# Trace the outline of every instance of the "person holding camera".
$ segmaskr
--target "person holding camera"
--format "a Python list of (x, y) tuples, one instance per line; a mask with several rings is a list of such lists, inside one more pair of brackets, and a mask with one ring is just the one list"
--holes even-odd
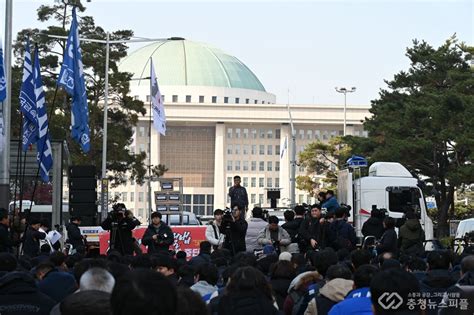
[(220, 209), (216, 209), (214, 212), (214, 220), (210, 222), (209, 223), (206, 228), (205, 237), (206, 235), (206, 240), (211, 243), (213, 250), (216, 250), (222, 248), (222, 247), (224, 240), (225, 235), (221, 234), (220, 227), (222, 223), (224, 211)]
[(233, 256), (239, 252), (246, 252), (246, 247), (245, 238), (248, 226), (247, 222), (244, 219), (241, 214), (242, 214), (243, 208), (237, 205), (233, 207), (232, 212), (226, 211), (223, 217), (223, 221), (221, 225), (221, 233), (225, 234), (224, 248), (229, 250)]
[(142, 240), (142, 244), (146, 246), (148, 250), (148, 254), (161, 253), (168, 253), (169, 247), (173, 244), (174, 240), (174, 236), (172, 230), (166, 223), (162, 221), (162, 214), (157, 211), (151, 214), (152, 225), (150, 224), (144, 234)]
[(304, 220), (301, 224), (299, 232), (300, 237), (305, 241), (300, 244), (300, 252), (306, 252), (307, 250), (314, 249), (312, 250), (318, 249), (325, 248), (328, 241), (328, 225), (323, 217), (320, 205), (316, 204), (311, 206), (310, 212), (310, 216)]
[(118, 203), (113, 206), (113, 211), (111, 211), (106, 219), (102, 222), (101, 227), (105, 230), (110, 230), (110, 250), (116, 250), (123, 255), (133, 255), (134, 247), (134, 239), (132, 235), (132, 230), (141, 223), (125, 215), (127, 209), (123, 203)]
[(268, 245), (272, 245), (277, 253), (277, 254), (281, 254), (281, 248), (286, 249), (286, 245), (287, 246), (291, 244), (291, 238), (287, 231), (278, 225), (279, 221), (277, 216), (271, 215), (268, 219), (268, 224), (260, 233), (257, 239), (258, 244), (262, 246)]

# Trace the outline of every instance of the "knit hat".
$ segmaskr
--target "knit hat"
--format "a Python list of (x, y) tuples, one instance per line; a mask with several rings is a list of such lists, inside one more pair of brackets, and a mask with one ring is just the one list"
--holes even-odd
[(279, 261), (291, 261), (292, 256), (291, 253), (287, 252), (284, 252), (280, 253), (279, 257)]

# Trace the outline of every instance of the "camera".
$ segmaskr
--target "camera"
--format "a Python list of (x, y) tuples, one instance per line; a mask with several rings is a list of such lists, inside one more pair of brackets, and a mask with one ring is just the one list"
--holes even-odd
[(341, 203), (340, 206), (342, 208), (345, 210), (345, 214), (348, 219), (351, 215), (351, 209), (352, 209), (350, 205), (345, 204)]
[(110, 217), (113, 222), (117, 222), (123, 220), (125, 217), (126, 206), (122, 203), (118, 203), (112, 206), (113, 209), (109, 214)]
[(235, 220), (233, 220), (232, 211), (228, 208), (227, 207), (224, 211), (224, 213), (222, 219), (221, 227), (224, 229), (230, 228), (230, 224)]

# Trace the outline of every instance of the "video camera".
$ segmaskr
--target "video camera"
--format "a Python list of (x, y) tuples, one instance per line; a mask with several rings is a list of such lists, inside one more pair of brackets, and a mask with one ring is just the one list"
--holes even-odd
[(109, 213), (109, 215), (113, 222), (117, 222), (125, 218), (125, 216), (126, 206), (122, 203), (118, 203), (112, 206), (113, 210)]
[(226, 208), (225, 207), (224, 212), (222, 219), (221, 228), (225, 229), (230, 228), (230, 224), (235, 220), (233, 220), (232, 211), (230, 208)]

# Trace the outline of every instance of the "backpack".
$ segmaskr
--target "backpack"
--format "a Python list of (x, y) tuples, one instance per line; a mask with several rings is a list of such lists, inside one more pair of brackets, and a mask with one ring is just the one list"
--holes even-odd
[(349, 250), (352, 249), (353, 245), (351, 241), (342, 235), (342, 230), (346, 228), (346, 225), (344, 224), (342, 225), (336, 226), (336, 231), (335, 240), (333, 244), (335, 246), (333, 246), (336, 251), (340, 249), (344, 249), (344, 248)]
[(325, 282), (321, 282), (315, 283), (310, 285), (304, 295), (300, 293), (298, 299), (294, 301), (293, 297), (290, 291), (290, 296), (291, 296), (294, 302), (292, 310), (292, 315), (304, 315), (310, 301), (318, 295), (320, 289)]

